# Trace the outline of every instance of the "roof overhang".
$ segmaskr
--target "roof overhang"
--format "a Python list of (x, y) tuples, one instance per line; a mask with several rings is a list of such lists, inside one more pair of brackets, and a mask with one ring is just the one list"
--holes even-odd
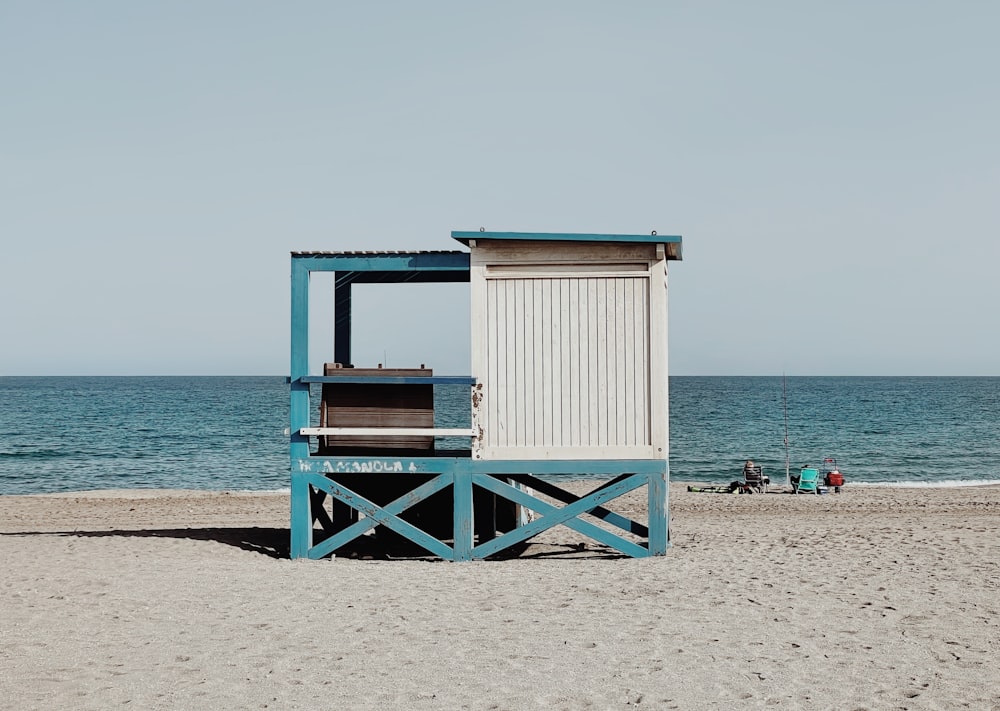
[(576, 233), (539, 233), (517, 232), (489, 232), (482, 230), (478, 231), (452, 231), (452, 238), (468, 246), (475, 240), (521, 241), (544, 242), (575, 242), (643, 244), (664, 245), (667, 260), (681, 260), (682, 237), (678, 235), (659, 235), (654, 232), (647, 235)]

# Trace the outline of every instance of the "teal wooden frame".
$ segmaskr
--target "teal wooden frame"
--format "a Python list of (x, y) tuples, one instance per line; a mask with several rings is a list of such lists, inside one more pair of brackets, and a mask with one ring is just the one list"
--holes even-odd
[[(502, 552), (556, 526), (563, 525), (631, 558), (665, 554), (669, 547), (667, 467), (665, 460), (519, 460), (487, 461), (461, 457), (425, 457), (394, 460), (368, 457), (347, 458), (312, 457), (297, 462), (298, 471), (292, 471), (291, 514), (291, 557), (320, 559), (334, 552), (381, 524), (435, 556), (452, 561), (482, 559)], [(476, 486), (542, 515), (538, 519), (476, 545), (473, 493)], [(330, 477), (340, 473), (362, 472), (375, 476), (385, 473), (431, 474), (436, 475), (384, 506), (378, 505)], [(404, 511), (449, 486), (454, 487), (452, 546), (399, 517)], [(639, 523), (606, 508), (604, 504), (642, 486), (647, 486), (647, 524)], [(596, 475), (619, 475), (581, 496), (565, 490), (552, 481), (534, 474)], [(328, 496), (365, 516), (337, 531), (322, 505)], [(504, 480), (527, 486), (566, 505), (558, 507)], [(590, 516), (631, 535), (626, 537), (583, 519)], [(328, 536), (320, 541), (313, 541), (317, 523)]]
[[(323, 558), (379, 526), (384, 526), (432, 554), (453, 562), (481, 559), (500, 553), (560, 524), (627, 556), (664, 555), (669, 547), (669, 467), (666, 459), (607, 460), (474, 460), (470, 456), (394, 458), (390, 452), (384, 457), (318, 456), (311, 453), (309, 437), (301, 432), (310, 426), (310, 383), (375, 382), (406, 384), (407, 378), (350, 376), (348, 369), (343, 375), (323, 376), (309, 374), (308, 353), (309, 280), (311, 272), (336, 272), (335, 315), (335, 356), (339, 362), (350, 363), (351, 283), (456, 282), (469, 281), (469, 253), (462, 252), (377, 253), (293, 252), (291, 262), (290, 462), (291, 474), (290, 529), (292, 558)], [(541, 514), (536, 520), (476, 544), (474, 491), (479, 488)], [(412, 489), (387, 504), (378, 505), (334, 479), (337, 474), (422, 474)], [(451, 545), (400, 517), (412, 506), (449, 487), (454, 488)], [(647, 486), (648, 520), (644, 525), (606, 508), (605, 504), (642, 486)], [(624, 236), (506, 233), (452, 233), (461, 242), (469, 238), (622, 240)], [(568, 491), (545, 476), (566, 475), (576, 479), (605, 476), (612, 479), (581, 496)], [(358, 513), (358, 520), (338, 527), (323, 506), (328, 497)], [(475, 384), (474, 376), (437, 376), (419, 381), (441, 384)], [(645, 241), (667, 242), (679, 249), (680, 238), (644, 236)], [(563, 504), (559, 507), (525, 491), (523, 485)], [(314, 542), (317, 524), (326, 538)], [(604, 523), (604, 528), (583, 517), (587, 516)], [(619, 529), (629, 537), (607, 529)]]

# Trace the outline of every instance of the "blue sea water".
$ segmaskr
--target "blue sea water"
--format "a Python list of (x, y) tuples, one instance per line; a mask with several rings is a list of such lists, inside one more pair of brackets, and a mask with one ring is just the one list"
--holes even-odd
[[(792, 471), (804, 464), (820, 465), (825, 457), (835, 457), (850, 483), (946, 486), (1000, 483), (1000, 377), (789, 377), (784, 398), (782, 377), (672, 377), (670, 382), (671, 476), (676, 481), (727, 483), (739, 477), (743, 460), (753, 458), (776, 481), (782, 481), (785, 469), (785, 402)], [(288, 387), (282, 376), (266, 377), (0, 377), (0, 495), (115, 488), (183, 488), (224, 490), (276, 490), (288, 488)], [(468, 426), (468, 388), (439, 386), (436, 394), (437, 426)]]

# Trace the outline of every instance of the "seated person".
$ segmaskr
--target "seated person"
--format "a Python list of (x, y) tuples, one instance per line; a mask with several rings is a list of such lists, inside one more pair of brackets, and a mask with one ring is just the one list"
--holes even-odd
[(764, 484), (769, 484), (769, 477), (762, 475), (762, 467), (754, 464), (753, 460), (746, 460), (743, 471), (744, 481), (759, 481)]

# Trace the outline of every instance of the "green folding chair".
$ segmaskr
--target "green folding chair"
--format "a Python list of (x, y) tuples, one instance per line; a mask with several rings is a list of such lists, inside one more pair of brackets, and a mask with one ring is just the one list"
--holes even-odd
[(810, 493), (818, 494), (818, 487), (819, 469), (812, 467), (803, 467), (800, 471), (799, 476), (792, 476), (791, 481), (793, 489), (793, 493)]

